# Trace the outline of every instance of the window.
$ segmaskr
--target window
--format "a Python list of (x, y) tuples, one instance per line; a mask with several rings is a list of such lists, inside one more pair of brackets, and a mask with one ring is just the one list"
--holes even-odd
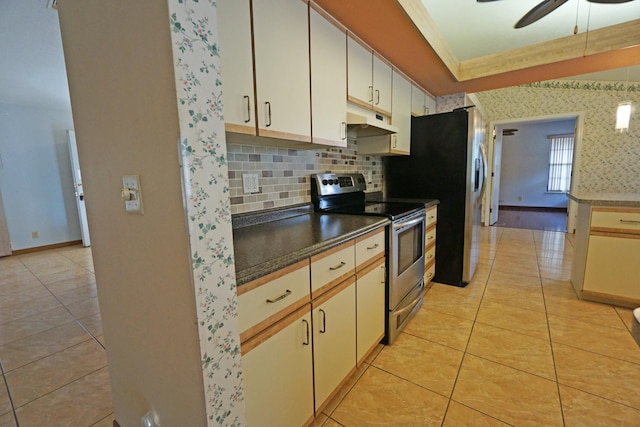
[(569, 191), (571, 182), (572, 165), (574, 141), (574, 134), (568, 134), (566, 135), (554, 135), (548, 136), (551, 140), (550, 158), (549, 163), (550, 164), (548, 182), (548, 192), (561, 192), (565, 193)]

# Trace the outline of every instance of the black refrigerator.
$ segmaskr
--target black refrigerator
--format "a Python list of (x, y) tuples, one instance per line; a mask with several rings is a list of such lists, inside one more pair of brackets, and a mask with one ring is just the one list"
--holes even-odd
[(472, 106), (448, 112), (412, 118), (410, 155), (385, 158), (385, 198), (439, 199), (436, 233), (436, 257), (434, 282), (463, 287), (470, 282), (477, 266), (479, 251), (482, 201), (486, 179), (486, 158), (484, 148), (485, 127), (479, 111)]

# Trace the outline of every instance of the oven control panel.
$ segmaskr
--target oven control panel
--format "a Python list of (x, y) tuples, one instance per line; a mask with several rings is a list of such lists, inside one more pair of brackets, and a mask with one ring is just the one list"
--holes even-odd
[(359, 192), (364, 192), (366, 189), (366, 181), (363, 174), (357, 173), (342, 174), (326, 173), (316, 174), (311, 175), (312, 194), (314, 192), (321, 196)]

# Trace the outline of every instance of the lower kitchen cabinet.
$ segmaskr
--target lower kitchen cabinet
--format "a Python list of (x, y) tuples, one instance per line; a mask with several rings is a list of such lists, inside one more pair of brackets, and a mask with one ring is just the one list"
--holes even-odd
[(313, 312), (313, 327), (315, 398), (316, 414), (320, 411), (338, 389), (341, 384), (355, 370), (356, 362), (356, 300), (355, 277), (354, 275), (312, 302)]
[(385, 329), (385, 258), (381, 257), (357, 273), (356, 296), (356, 303), (357, 345), (356, 344), (358, 366), (364, 359), (382, 339), (384, 337)]
[(313, 363), (312, 359), (313, 355), (311, 339), (311, 316), (310, 305), (308, 304), (242, 344), (242, 367), (243, 371), (247, 426), (252, 427), (275, 427), (308, 425), (314, 419)]

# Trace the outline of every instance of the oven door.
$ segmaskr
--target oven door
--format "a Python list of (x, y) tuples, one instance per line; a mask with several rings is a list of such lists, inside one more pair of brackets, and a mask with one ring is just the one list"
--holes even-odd
[(422, 280), (424, 275), (425, 235), (425, 211), (421, 210), (415, 214), (400, 219), (392, 223), (389, 230), (389, 291), (389, 309), (392, 310), (397, 307), (401, 300)]

